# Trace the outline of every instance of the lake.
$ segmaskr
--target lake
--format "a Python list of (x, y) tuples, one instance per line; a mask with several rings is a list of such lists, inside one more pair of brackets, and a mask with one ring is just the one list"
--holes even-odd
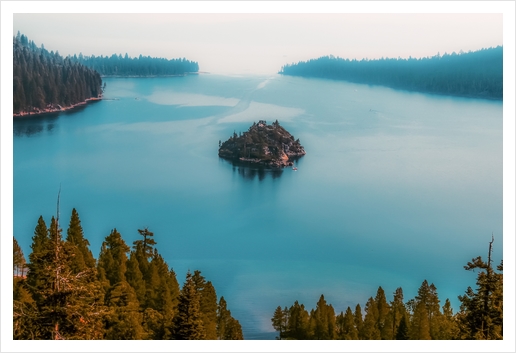
[[(136, 229), (147, 227), (154, 233), (158, 249), (183, 284), (187, 270), (198, 270), (214, 284), (218, 297), (224, 296), (234, 317), (241, 322), (245, 339), (273, 339), (276, 335), (270, 321), (276, 306), (289, 307), (297, 300), (311, 310), (322, 293), (337, 313), (366, 302), (381, 285), (390, 301), (396, 288), (403, 287), (406, 301), (414, 297), (424, 279), (436, 285), (442, 306), (449, 297), (455, 312), (460, 308), (457, 296), (475, 284), (476, 274), (465, 271), (462, 267), (475, 256), (486, 257), (492, 233), (495, 237), (493, 256), (495, 265), (502, 259), (502, 102), (430, 95), (335, 81), (284, 76), (228, 76), (205, 74), (182, 77), (107, 79), (106, 99), (69, 112), (14, 120), (14, 235), (28, 257), (32, 236), (40, 214), (48, 224), (56, 211), (56, 197), (61, 186), (61, 225), (66, 232), (72, 208), (76, 207), (94, 256), (98, 257), (102, 240), (116, 227), (128, 245), (140, 237)], [(276, 171), (237, 167), (218, 157), (218, 143), (262, 120), (277, 121), (304, 145), (307, 154), (295, 163), (299, 170), (285, 169)]]

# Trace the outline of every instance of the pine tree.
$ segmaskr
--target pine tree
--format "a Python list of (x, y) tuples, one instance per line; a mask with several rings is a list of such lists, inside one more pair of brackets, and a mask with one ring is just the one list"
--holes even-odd
[(95, 260), (89, 248), (89, 242), (84, 236), (83, 230), (79, 216), (75, 208), (73, 208), (71, 217), (69, 227), (67, 231), (67, 236), (66, 241), (70, 244), (74, 246), (74, 255), (72, 263), (72, 268), (77, 274), (87, 268), (95, 268)]
[(411, 340), (431, 340), (430, 332), (430, 328), (428, 318), (428, 314), (425, 303), (422, 300), (416, 303), (409, 329), (409, 336)]
[(284, 337), (287, 325), (285, 312), (284, 312), (280, 306), (278, 306), (275, 311), (271, 320), (272, 321), (272, 325), (275, 330), (279, 332), (279, 336), (276, 338), (280, 340)]
[(389, 317), (390, 308), (387, 302), (386, 298), (385, 293), (381, 286), (377, 290), (376, 298), (375, 296), (375, 302), (377, 306), (378, 313), (377, 324), (378, 328), (380, 331), (381, 339), (391, 339), (391, 329), (390, 331), (391, 326), (388, 321)]
[(485, 263), (480, 256), (473, 259), (464, 268), (469, 271), (479, 270), (476, 283), (477, 287), (476, 292), (469, 286), (464, 296), (458, 296), (461, 303), (460, 312), (458, 313), (460, 334), (460, 338), (469, 339), (503, 339), (503, 273), (503, 261), (497, 266), (498, 274), (492, 267), (491, 261), (492, 245), (495, 239), (493, 238), (489, 245), (488, 259)]
[(146, 290), (145, 282), (142, 274), (139, 268), (139, 264), (136, 258), (134, 251), (131, 251), (130, 256), (127, 262), (125, 276), (127, 281), (135, 291), (137, 298), (140, 303), (144, 303)]
[(190, 272), (187, 272), (186, 280), (179, 296), (178, 311), (174, 319), (173, 338), (181, 340), (198, 340), (206, 338), (200, 308), (200, 296), (196, 290), (195, 285)]
[(225, 297), (221, 297), (218, 304), (217, 313), (217, 338), (221, 340), (240, 340), (244, 339), (242, 332), (241, 326), (238, 320), (234, 319), (231, 315), (231, 311), (227, 309), (227, 304), (224, 298)]
[[(389, 313), (389, 319), (388, 321), (390, 326), (391, 334), (390, 339), (395, 339), (397, 334), (399, 325), (401, 324), (401, 320), (408, 315), (405, 305), (403, 301), (403, 291), (401, 287), (400, 287), (395, 290), (393, 297), (393, 301), (391, 303), (391, 309)], [(408, 330), (407, 322), (405, 320), (405, 326)]]
[(350, 307), (348, 307), (345, 314), (342, 312), (337, 316), (336, 321), (336, 339), (347, 340), (358, 340), (358, 332), (355, 326), (353, 313)]
[(418, 290), (418, 295), (415, 297), (416, 305), (419, 303), (423, 303), (425, 307), (428, 317), (428, 322), (430, 333), (431, 339), (436, 339), (438, 330), (438, 323), (440, 315), (441, 315), (440, 310), (439, 300), (436, 288), (433, 283), (429, 285), (425, 279), (422, 284)]
[(358, 339), (364, 339), (363, 322), (363, 318), (360, 304), (357, 304), (355, 308), (354, 317), (354, 323), (358, 333)]
[(109, 236), (107, 236), (102, 244), (101, 250), (98, 261), (98, 265), (99, 273), (106, 278), (108, 286), (113, 286), (118, 283), (126, 280), (125, 275), (127, 263), (127, 253), (129, 252), (129, 248), (123, 239), (120, 233), (115, 228), (111, 232)]
[(457, 334), (457, 327), (455, 319), (451, 305), (449, 299), (446, 299), (445, 303), (442, 308), (442, 314), (439, 318), (437, 323), (438, 329), (437, 334), (435, 339), (442, 340), (450, 340), (455, 338)]
[(370, 297), (365, 307), (366, 314), (364, 320), (362, 330), (362, 339), (371, 340), (377, 340), (381, 339), (381, 335), (378, 326), (378, 317), (379, 317), (377, 304), (374, 299)]
[(408, 340), (409, 338), (409, 333), (406, 316), (404, 314), (401, 319), (399, 324), (397, 330), (395, 337), (396, 340)]
[(335, 326), (335, 314), (334, 310), (332, 306), (327, 304), (323, 294), (321, 296), (316, 306), (313, 317), (314, 321), (314, 339), (323, 340), (330, 340), (334, 338)]
[[(100, 327), (103, 313), (102, 296), (101, 288), (95, 280), (96, 275), (94, 270), (87, 270), (77, 274), (73, 272), (72, 265), (73, 252), (68, 244), (62, 240), (58, 220), (52, 217), (51, 225), (48, 230), (49, 238), (43, 238), (41, 234), (35, 237), (33, 248), (38, 249), (38, 253), (32, 253), (30, 257), (32, 262), (29, 271), (30, 283), (29, 287), (35, 301), (34, 322), (38, 328), (37, 332), (32, 332), (33, 338), (44, 339), (92, 339), (99, 338)], [(42, 230), (42, 222), (38, 222), (37, 229)]]
[(217, 322), (217, 298), (215, 290), (211, 282), (205, 280), (200, 271), (195, 270), (192, 278), (195, 284), (196, 289), (200, 296), (200, 302), (203, 325), (205, 329), (206, 339), (212, 340), (217, 339), (217, 334), (216, 330)]
[(17, 276), (24, 277), (25, 268), (26, 266), (26, 262), (24, 254), (15, 237), (13, 235), (13, 273)]
[(110, 311), (106, 318), (105, 339), (114, 340), (137, 340), (145, 338), (145, 334), (142, 325), (142, 316), (139, 312), (139, 304), (134, 289), (124, 280), (112, 285), (106, 295), (106, 301)]
[(289, 338), (299, 340), (308, 339), (309, 335), (309, 315), (305, 308), (303, 304), (300, 305), (297, 300), (296, 300), (293, 306), (289, 307), (289, 316), (288, 325), (286, 328), (286, 337)]

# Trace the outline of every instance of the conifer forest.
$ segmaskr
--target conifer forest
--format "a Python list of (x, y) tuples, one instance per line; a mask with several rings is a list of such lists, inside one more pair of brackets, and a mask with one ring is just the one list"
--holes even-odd
[(137, 230), (141, 238), (129, 246), (115, 228), (104, 239), (98, 257), (94, 258), (87, 239), (84, 234), (78, 212), (74, 208), (66, 232), (61, 229), (58, 218), (52, 217), (48, 225), (41, 216), (37, 221), (32, 239), (31, 252), (26, 259), (15, 238), (13, 268), (14, 272), (13, 295), (14, 302), (13, 339), (46, 340), (66, 339), (87, 340), (167, 340), (171, 339), (180, 340), (236, 340), (243, 339), (241, 324), (231, 314), (228, 304), (223, 297), (218, 298), (214, 285), (197, 270), (192, 273), (188, 272), (181, 288), (175, 273), (158, 252), (153, 232), (146, 228)]

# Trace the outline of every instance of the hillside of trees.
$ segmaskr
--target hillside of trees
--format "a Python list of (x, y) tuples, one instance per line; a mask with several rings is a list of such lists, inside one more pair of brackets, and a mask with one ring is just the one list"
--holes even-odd
[(398, 89), (438, 94), (503, 100), (503, 46), (493, 48), (483, 49), (476, 51), (453, 53), (417, 59), (413, 58), (404, 59), (400, 58), (392, 58), (353, 60), (330, 56), (326, 56), (295, 64), (286, 65), (281, 69), (280, 74), (296, 76), (324, 78), (347, 81), (357, 83), (386, 86)]
[(196, 73), (199, 69), (198, 63), (190, 61), (184, 58), (173, 59), (157, 58), (146, 56), (142, 56), (131, 58), (126, 52), (125, 56), (114, 54), (110, 56), (83, 56), (82, 53), (69, 58), (73, 61), (77, 62), (96, 71), (103, 76), (128, 76), (135, 77), (158, 76), (167, 76), (184, 75), (188, 73)]
[(71, 59), (62, 57), (56, 52), (46, 50), (42, 44), (40, 48), (31, 40), (19, 33), (13, 39), (13, 115), (21, 115), (28, 113), (38, 113), (61, 110), (84, 102), (89, 99), (97, 99), (102, 93), (101, 85), (103, 81), (98, 73)]
[(142, 237), (129, 247), (115, 228), (103, 240), (98, 259), (94, 258), (82, 228), (78, 213), (74, 208), (66, 234), (62, 234), (58, 219), (52, 217), (49, 228), (41, 216), (35, 228), (30, 253), (27, 261), (15, 238), (13, 244), (13, 272), (14, 276), (13, 295), (14, 314), (13, 321), (13, 338), (26, 340), (39, 339), (123, 340), (214, 339), (236, 340), (244, 338), (240, 324), (231, 314), (224, 297), (218, 298), (213, 284), (202, 276), (200, 271), (188, 272), (184, 284), (180, 289), (175, 273), (164, 260), (157, 250), (153, 232), (146, 228), (137, 230)]
[(308, 340), (445, 340), (460, 339), (499, 340), (503, 339), (503, 269), (503, 262), (497, 266), (498, 273), (491, 266), (491, 241), (487, 263), (479, 256), (464, 266), (466, 270), (478, 271), (476, 291), (469, 286), (464, 295), (458, 297), (461, 303), (459, 312), (454, 315), (449, 299), (441, 306), (436, 287), (425, 280), (421, 285), (415, 298), (405, 301), (402, 288), (397, 288), (393, 295), (392, 301), (388, 302), (384, 290), (380, 286), (375, 296), (368, 299), (365, 305), (365, 316), (359, 303), (353, 309), (348, 306), (345, 312), (336, 313), (332, 305), (327, 303), (322, 294), (315, 308), (308, 312), (304, 305), (296, 301), (288, 308), (277, 307), (271, 320), (273, 326), (279, 334), (277, 339)]
[(236, 131), (227, 141), (223, 142), (219, 140), (219, 157), (235, 162), (279, 168), (289, 165), (293, 165), (292, 159), (299, 158), (306, 154), (304, 148), (300, 143), (299, 139), (295, 140), (291, 134), (279, 124), (278, 120), (267, 126), (266, 120), (260, 120), (258, 124), (254, 123), (247, 131), (237, 136)]

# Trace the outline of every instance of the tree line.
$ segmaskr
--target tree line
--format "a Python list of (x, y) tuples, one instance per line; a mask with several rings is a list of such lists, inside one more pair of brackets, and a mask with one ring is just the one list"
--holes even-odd
[(110, 56), (83, 56), (81, 52), (79, 56), (75, 55), (70, 58), (72, 61), (77, 62), (96, 71), (103, 76), (158, 76), (181, 75), (198, 72), (199, 67), (197, 62), (190, 61), (184, 58), (171, 59), (159, 58), (147, 56), (131, 57), (126, 53), (125, 56), (114, 54)]
[(13, 113), (17, 114), (25, 112), (38, 112), (60, 109), (59, 106), (66, 107), (82, 102), (90, 98), (96, 98), (102, 95), (102, 79), (97, 72), (69, 58), (64, 58), (56, 52), (46, 50), (42, 44), (40, 48), (31, 40), (19, 32), (13, 39)]
[(13, 244), (13, 307), (13, 339), (69, 339), (96, 340), (105, 339), (114, 340), (217, 339), (232, 340), (243, 339), (241, 325), (231, 314), (224, 297), (218, 298), (213, 284), (202, 276), (200, 271), (188, 272), (184, 284), (180, 289), (174, 270), (169, 267), (157, 250), (153, 232), (146, 228), (137, 230), (141, 237), (130, 248), (117, 230), (113, 229), (103, 241), (98, 258), (94, 258), (85, 237), (77, 211), (73, 209), (68, 228), (64, 237), (57, 218), (52, 217), (49, 228), (42, 217), (39, 218), (32, 239), (31, 251), (27, 261), (15, 238)]
[(286, 75), (335, 79), (358, 83), (387, 86), (393, 88), (430, 93), (481, 98), (498, 99), (503, 99), (503, 46), (481, 50), (440, 55), (440, 53), (432, 57), (418, 58), (390, 58), (353, 60), (330, 56), (326, 56), (283, 66), (279, 73)]
[(392, 301), (387, 301), (384, 290), (380, 286), (375, 296), (368, 299), (365, 305), (365, 317), (359, 303), (353, 309), (348, 306), (345, 312), (336, 313), (332, 305), (327, 303), (323, 294), (316, 304), (316, 307), (308, 312), (304, 305), (296, 301), (289, 307), (277, 307), (271, 319), (274, 328), (279, 334), (276, 339), (311, 340), (439, 340), (465, 339), (498, 340), (503, 339), (503, 269), (503, 261), (497, 267), (498, 273), (491, 266), (491, 251), (492, 241), (490, 243), (487, 263), (479, 256), (464, 266), (466, 270), (478, 271), (476, 291), (469, 286), (464, 295), (458, 297), (461, 303), (459, 312), (454, 314), (448, 298), (441, 308), (436, 286), (424, 280), (414, 298), (405, 302), (402, 287), (395, 289)]

